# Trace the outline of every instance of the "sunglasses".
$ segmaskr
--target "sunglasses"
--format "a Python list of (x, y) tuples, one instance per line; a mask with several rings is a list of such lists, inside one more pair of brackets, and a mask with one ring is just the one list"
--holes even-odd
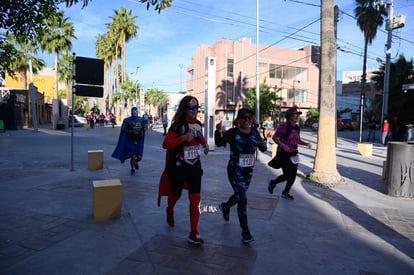
[(243, 116), (239, 119), (250, 120), (252, 119), (252, 116)]
[(198, 110), (199, 108), (199, 106), (197, 105), (190, 105), (186, 107), (189, 109), (187, 110), (193, 111), (194, 110)]

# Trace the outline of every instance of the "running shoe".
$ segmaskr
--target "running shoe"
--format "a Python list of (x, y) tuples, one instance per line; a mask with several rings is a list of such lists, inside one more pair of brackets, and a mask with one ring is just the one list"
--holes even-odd
[(285, 191), (282, 192), (282, 197), (289, 200), (294, 200), (294, 197), (292, 195)]
[(198, 245), (204, 243), (204, 242), (197, 230), (193, 231), (191, 231), (188, 238), (188, 242), (192, 244)]
[(131, 170), (130, 172), (131, 176), (135, 174), (135, 169), (131, 169)]
[(254, 238), (251, 234), (249, 230), (243, 230), (241, 234), (242, 236), (242, 241), (247, 244), (248, 243), (252, 242), (253, 240), (254, 242)]
[(229, 221), (229, 215), (230, 209), (225, 203), (221, 203), (219, 206), (220, 211), (221, 210), (223, 217), (223, 218), (225, 221)]

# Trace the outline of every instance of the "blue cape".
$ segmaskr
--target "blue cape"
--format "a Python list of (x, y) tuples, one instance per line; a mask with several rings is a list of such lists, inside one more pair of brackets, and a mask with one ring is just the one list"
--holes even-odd
[[(127, 136), (125, 132), (121, 129), (117, 145), (112, 155), (112, 157), (116, 158), (116, 159), (120, 160), (121, 163), (124, 163), (126, 159), (128, 159), (135, 155), (136, 156), (143, 156), (144, 143), (145, 137), (145, 129), (144, 127), (143, 135), (142, 139), (138, 141), (131, 141), (127, 139)], [(124, 120), (129, 121), (130, 117)], [(141, 120), (143, 119), (139, 117), (140, 121)]]

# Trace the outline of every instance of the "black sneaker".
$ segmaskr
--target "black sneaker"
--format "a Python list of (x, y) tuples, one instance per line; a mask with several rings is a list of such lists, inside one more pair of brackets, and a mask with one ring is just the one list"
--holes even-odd
[(195, 245), (199, 245), (204, 243), (204, 241), (201, 237), (201, 235), (197, 232), (199, 231), (191, 231), (188, 238), (188, 242)]
[(220, 211), (221, 210), (223, 217), (223, 218), (225, 221), (229, 221), (229, 215), (230, 209), (225, 203), (221, 203), (219, 206)]
[(289, 200), (294, 200), (294, 197), (287, 192), (283, 191), (282, 193), (282, 197)]
[(276, 184), (274, 180), (270, 180), (268, 184), (268, 190), (270, 194), (273, 194), (273, 190), (274, 190)]
[(241, 234), (242, 236), (242, 241), (247, 244), (248, 243), (249, 243), (253, 241), (254, 241), (254, 239), (249, 230), (243, 230)]

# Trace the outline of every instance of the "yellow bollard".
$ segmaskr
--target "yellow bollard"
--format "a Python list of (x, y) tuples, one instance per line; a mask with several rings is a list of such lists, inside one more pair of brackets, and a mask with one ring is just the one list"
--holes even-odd
[(104, 154), (103, 150), (89, 150), (88, 153), (88, 169), (91, 170), (96, 170), (103, 169), (103, 164)]
[(122, 202), (122, 184), (119, 179), (112, 179), (110, 180), (99, 180), (93, 181), (93, 211), (94, 221), (103, 221), (119, 216), (121, 212)]

